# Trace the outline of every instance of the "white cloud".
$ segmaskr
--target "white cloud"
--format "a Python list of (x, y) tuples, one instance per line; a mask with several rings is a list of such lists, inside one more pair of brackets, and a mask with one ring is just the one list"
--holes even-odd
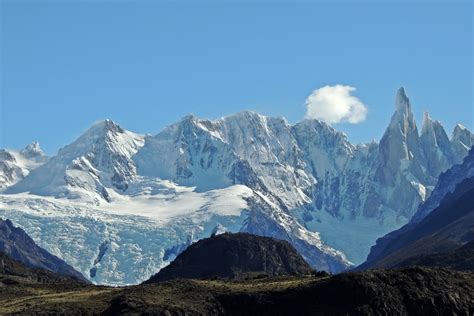
[(348, 122), (354, 124), (359, 123), (365, 120), (367, 113), (367, 108), (359, 99), (351, 94), (352, 92), (356, 90), (354, 87), (342, 85), (336, 85), (334, 86), (325, 86), (313, 91), (311, 95), (306, 100), (306, 105), (307, 109), (306, 114), (306, 118), (317, 119), (324, 121), (331, 124), (342, 122)]

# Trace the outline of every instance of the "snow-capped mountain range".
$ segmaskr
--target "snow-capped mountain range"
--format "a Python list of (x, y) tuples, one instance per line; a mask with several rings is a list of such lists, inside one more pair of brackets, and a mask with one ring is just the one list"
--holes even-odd
[(73, 143), (59, 150), (58, 154), (49, 158), (44, 156), (36, 143), (19, 152), (7, 150), (0, 151), (0, 217), (8, 218), (21, 227), (42, 247), (62, 258), (96, 283), (127, 284), (143, 281), (167, 264), (183, 249), (193, 241), (205, 237), (216, 231), (242, 231), (289, 240), (313, 267), (333, 272), (341, 271), (363, 261), (377, 238), (405, 224), (431, 192), (439, 175), (453, 165), (461, 162), (474, 142), (474, 135), (461, 125), (456, 126), (450, 139), (440, 122), (434, 121), (426, 113), (420, 135), (407, 97), (403, 88), (397, 91), (395, 112), (380, 143), (353, 145), (345, 135), (324, 122), (308, 119), (291, 126), (284, 118), (266, 117), (253, 112), (244, 112), (216, 120), (209, 120), (188, 116), (154, 136), (143, 136), (126, 130), (109, 120), (96, 123)]

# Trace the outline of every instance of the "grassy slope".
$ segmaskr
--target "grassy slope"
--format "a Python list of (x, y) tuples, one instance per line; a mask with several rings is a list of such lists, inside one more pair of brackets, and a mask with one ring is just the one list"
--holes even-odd
[(126, 313), (142, 313), (157, 314), (169, 312), (173, 315), (193, 314), (210, 315), (227, 314), (234, 315), (265, 314), (269, 315), (308, 314), (322, 313), (336, 315), (350, 312), (369, 314), (380, 312), (391, 314), (466, 314), (474, 313), (474, 274), (440, 269), (407, 268), (399, 270), (373, 271), (343, 274), (330, 277), (287, 277), (258, 279), (242, 281), (206, 280), (176, 280), (164, 283), (134, 286), (119, 288), (101, 287), (74, 283), (58, 283), (46, 285), (21, 277), (0, 277), (0, 314), (17, 313), (115, 314)]

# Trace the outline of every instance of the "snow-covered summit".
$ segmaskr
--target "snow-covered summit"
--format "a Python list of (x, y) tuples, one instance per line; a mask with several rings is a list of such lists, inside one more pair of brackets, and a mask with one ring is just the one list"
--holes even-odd
[(458, 123), (455, 127), (453, 131), (451, 141), (455, 150), (456, 155), (461, 158), (465, 156), (470, 149), (474, 144), (474, 135), (467, 128), (462, 125)]
[(143, 144), (143, 136), (125, 130), (111, 120), (106, 120), (95, 123), (71, 144), (60, 149), (57, 155), (53, 157), (43, 165), (33, 171), (24, 180), (8, 189), (8, 193), (31, 192), (35, 194), (94, 200), (101, 199), (107, 200), (111, 198), (109, 193), (110, 189), (124, 190), (127, 186), (127, 182), (132, 180), (136, 173), (136, 167), (131, 158)]
[(29, 158), (44, 157), (45, 155), (38, 142), (35, 141), (28, 145), (23, 149), (20, 152), (24, 157)]
[(12, 150), (0, 149), (0, 192), (13, 185), (28, 175), (30, 171), (38, 167), (46, 162), (48, 158), (41, 149), (37, 142), (33, 142), (20, 151)]

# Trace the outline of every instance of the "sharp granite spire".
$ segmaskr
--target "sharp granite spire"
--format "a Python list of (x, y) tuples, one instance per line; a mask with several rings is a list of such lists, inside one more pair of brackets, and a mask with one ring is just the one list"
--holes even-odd
[(381, 164), (377, 171), (378, 180), (385, 184), (393, 184), (394, 179), (393, 174), (398, 170), (403, 162), (406, 168), (411, 168), (414, 176), (421, 176), (422, 172), (418, 162), (422, 156), (420, 149), (420, 141), (417, 127), (411, 107), (409, 99), (406, 94), (405, 90), (402, 86), (397, 92), (395, 103), (396, 110), (392, 116), (390, 123), (383, 136), (380, 142), (379, 152)]
[(25, 157), (28, 158), (41, 157), (45, 156), (45, 155), (38, 142), (36, 141), (28, 145), (23, 149), (19, 152)]

